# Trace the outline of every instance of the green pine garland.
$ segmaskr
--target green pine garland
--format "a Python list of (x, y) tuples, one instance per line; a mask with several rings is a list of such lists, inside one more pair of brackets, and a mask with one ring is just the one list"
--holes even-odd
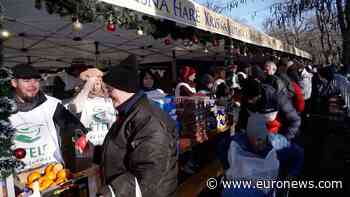
[(10, 122), (8, 118), (11, 114), (16, 112), (17, 108), (14, 99), (10, 97), (11, 91), (10, 81), (12, 78), (11, 71), (5, 68), (0, 68), (0, 179), (3, 179), (13, 173), (16, 168), (21, 168), (24, 164), (15, 158), (14, 152), (12, 148), (13, 144), (13, 138), (16, 130), (12, 127)]
[(142, 28), (145, 33), (152, 36), (156, 39), (161, 39), (169, 36), (170, 35), (173, 40), (182, 39), (187, 39), (191, 40), (195, 35), (204, 46), (207, 43), (212, 43), (215, 39), (217, 40), (225, 38), (223, 36), (203, 31), (198, 30), (192, 27), (178, 27), (175, 22), (165, 20), (161, 20), (146, 16), (133, 11), (126, 8), (122, 8), (94, 0), (36, 0), (36, 8), (41, 9), (45, 8), (50, 14), (57, 14), (63, 17), (74, 17), (78, 18), (80, 22), (85, 23), (96, 22), (105, 23), (111, 19), (120, 27), (118, 28), (133, 29)]

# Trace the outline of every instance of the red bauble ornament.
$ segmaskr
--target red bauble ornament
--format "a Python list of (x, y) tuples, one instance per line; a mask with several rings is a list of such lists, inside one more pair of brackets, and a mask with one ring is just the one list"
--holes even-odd
[(214, 39), (212, 43), (213, 47), (218, 47), (219, 45), (220, 44), (218, 40)]
[(199, 42), (199, 40), (197, 36), (193, 36), (192, 41), (194, 44), (198, 44)]
[(164, 40), (165, 45), (170, 45), (171, 43), (171, 39), (167, 38)]
[(18, 159), (22, 159), (26, 156), (26, 152), (25, 149), (21, 148), (17, 148), (15, 151), (15, 157)]
[(115, 26), (114, 22), (110, 21), (109, 23), (108, 21), (107, 27), (107, 31), (110, 32), (114, 32), (116, 29), (116, 24)]

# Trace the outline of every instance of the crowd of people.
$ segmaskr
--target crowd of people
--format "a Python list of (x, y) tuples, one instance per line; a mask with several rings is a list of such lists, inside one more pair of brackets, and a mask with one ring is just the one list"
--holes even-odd
[[(33, 148), (39, 145), (34, 139), (39, 139), (39, 144), (43, 149), (43, 155), (29, 155), (23, 160), (28, 169), (42, 162), (66, 162), (74, 159), (74, 148), (83, 152), (90, 142), (95, 148), (95, 160), (102, 168), (103, 186), (99, 192), (99, 196), (142, 196), (163, 197), (176, 195), (178, 169), (177, 165), (178, 155), (177, 144), (178, 140), (175, 123), (168, 115), (149, 100), (167, 95), (162, 89), (157, 74), (149, 70), (144, 70), (138, 75), (138, 64), (135, 56), (130, 56), (118, 66), (113, 67), (105, 73), (97, 69), (77, 67), (63, 77), (58, 75), (54, 80), (55, 88), (50, 97), (40, 89), (40, 74), (32, 65), (18, 65), (13, 68), (14, 78), (11, 82), (19, 111), (9, 119), (16, 129), (25, 131), (29, 126), (40, 126), (43, 130), (36, 136), (32, 136)], [(225, 171), (225, 179), (244, 179), (244, 173), (236, 168), (238, 162), (245, 162), (249, 160), (235, 158), (240, 151), (252, 153), (258, 158), (274, 157), (270, 166), (277, 166), (278, 170), (264, 175), (259, 175), (255, 178), (271, 179), (277, 176), (296, 177), (300, 174), (304, 160), (304, 150), (294, 140), (298, 134), (304, 117), (309, 113), (328, 114), (330, 101), (335, 98), (344, 101), (341, 108), (346, 110), (349, 103), (347, 96), (349, 80), (337, 73), (336, 66), (319, 67), (307, 65), (296, 61), (282, 59), (278, 61), (267, 61), (260, 65), (230, 65), (227, 69), (219, 68), (213, 72), (198, 76), (198, 72), (192, 66), (181, 67), (179, 81), (174, 90), (175, 96), (205, 96), (230, 102), (240, 110), (234, 134), (220, 143), (219, 156)], [(222, 196), (234, 196), (236, 191), (224, 191)], [(15, 139), (15, 145), (20, 147), (25, 143)]]

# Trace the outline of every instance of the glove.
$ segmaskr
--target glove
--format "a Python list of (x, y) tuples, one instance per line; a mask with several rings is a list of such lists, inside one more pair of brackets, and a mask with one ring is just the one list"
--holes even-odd
[(270, 142), (274, 149), (279, 150), (280, 150), (289, 146), (290, 146), (290, 143), (286, 137), (280, 134), (269, 134), (269, 138)]
[(75, 148), (82, 154), (87, 147), (87, 140), (85, 135), (82, 135), (82, 136), (78, 138), (75, 142)]

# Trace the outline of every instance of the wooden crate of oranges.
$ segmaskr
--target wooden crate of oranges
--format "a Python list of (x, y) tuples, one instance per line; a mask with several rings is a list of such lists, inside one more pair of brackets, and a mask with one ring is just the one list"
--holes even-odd
[(33, 185), (36, 181), (37, 182), (39, 183), (39, 187), (41, 192), (60, 185), (64, 183), (73, 178), (73, 174), (60, 163), (52, 163), (43, 167), (31, 170), (32, 171), (24, 172), (22, 173), (17, 175), (17, 179), (15, 183), (18, 188), (23, 189), (26, 187), (32, 189), (33, 189)]

